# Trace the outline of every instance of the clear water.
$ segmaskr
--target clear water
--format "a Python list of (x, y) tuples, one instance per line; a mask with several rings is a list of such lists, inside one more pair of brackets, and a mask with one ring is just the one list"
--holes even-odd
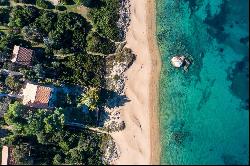
[[(249, 28), (248, 17), (248, 0), (157, 0), (157, 36), (163, 63), (160, 85), (160, 113), (161, 135), (162, 152), (161, 157), (161, 164), (248, 164), (249, 162), (249, 97), (248, 89), (249, 75), (248, 70), (249, 66), (248, 59), (249, 48), (248, 35)], [(170, 63), (170, 58), (177, 54), (182, 54), (188, 56), (193, 62), (188, 72), (178, 69), (173, 68)]]

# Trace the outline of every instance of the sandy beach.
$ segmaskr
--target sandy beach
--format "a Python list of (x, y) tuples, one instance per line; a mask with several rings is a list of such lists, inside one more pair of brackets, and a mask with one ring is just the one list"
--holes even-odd
[(126, 128), (122, 131), (113, 133), (112, 136), (119, 147), (121, 153), (120, 158), (113, 163), (117, 165), (122, 164), (160, 164), (160, 152), (159, 129), (159, 124), (157, 112), (158, 112), (158, 84), (160, 69), (160, 59), (157, 46), (155, 34), (155, 4), (154, 0), (130, 0), (131, 8), (130, 7), (131, 15), (131, 21), (126, 39), (127, 41), (127, 47), (131, 48), (137, 56), (137, 58), (133, 65), (127, 70), (126, 75), (128, 79), (126, 82), (125, 91), (126, 95), (130, 101), (123, 106), (119, 108), (121, 114), (121, 118), (126, 122)]

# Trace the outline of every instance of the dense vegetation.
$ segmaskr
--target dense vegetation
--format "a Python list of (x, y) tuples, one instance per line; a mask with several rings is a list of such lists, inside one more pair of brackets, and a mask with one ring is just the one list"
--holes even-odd
[(101, 0), (102, 5), (98, 6), (100, 7), (94, 8), (90, 11), (89, 16), (94, 25), (94, 28), (101, 34), (109, 38), (110, 39), (117, 41), (121, 40), (119, 33), (119, 29), (117, 27), (117, 22), (119, 18), (118, 12), (119, 8), (119, 1), (117, 0)]
[[(91, 132), (87, 130), (77, 129), (72, 130), (64, 124), (65, 120), (63, 109), (57, 109), (53, 111), (41, 109), (39, 110), (32, 110), (16, 102), (9, 105), (9, 108), (4, 117), (5, 121), (8, 125), (12, 125), (13, 129), (13, 134), (5, 138), (4, 142), (15, 145), (15, 157), (17, 164), (100, 164), (103, 162), (100, 156), (104, 153), (102, 149), (102, 143), (109, 137), (105, 134), (100, 135), (94, 132)], [(47, 148), (51, 149), (48, 152)]]
[(87, 37), (87, 51), (97, 53), (110, 54), (115, 52), (115, 44), (108, 39), (101, 36), (97, 33), (95, 32), (90, 33)]
[[(14, 145), (15, 149), (14, 157), (18, 164), (106, 164), (102, 158), (104, 151), (103, 146), (110, 140), (109, 135), (97, 133), (87, 129), (88, 126), (97, 127), (97, 116), (96, 111), (105, 99), (101, 99), (100, 93), (105, 91), (105, 81), (106, 59), (107, 55), (115, 53), (116, 47), (115, 42), (121, 40), (116, 23), (118, 19), (118, 0), (62, 0), (58, 6), (52, 5), (49, 1), (39, 0), (11, 0), (15, 5), (10, 6), (9, 1), (0, 1), (0, 68), (12, 71), (20, 72), (23, 76), (13, 76), (0, 73), (0, 93), (5, 94), (10, 93), (14, 95), (18, 94), (26, 81), (31, 81), (38, 84), (45, 85), (52, 85), (57, 88), (56, 98), (53, 109), (35, 109), (22, 105), (20, 99), (7, 98), (0, 97), (0, 115), (1, 128), (8, 128), (7, 136), (1, 136), (1, 146), (5, 144), (10, 145)], [(34, 55), (32, 67), (22, 66), (10, 62), (14, 45), (19, 45), (34, 50)], [(88, 7), (89, 12), (86, 19), (80, 14), (75, 12), (69, 11), (70, 6), (83, 5)], [(81, 94), (69, 90), (66, 94), (63, 90), (66, 86), (75, 89), (82, 89)], [(71, 127), (71, 123), (77, 123), (81, 126)], [(87, 107), (87, 113), (83, 111)], [(3, 119), (1, 113), (5, 113)], [(21, 5), (14, 3), (22, 3)]]

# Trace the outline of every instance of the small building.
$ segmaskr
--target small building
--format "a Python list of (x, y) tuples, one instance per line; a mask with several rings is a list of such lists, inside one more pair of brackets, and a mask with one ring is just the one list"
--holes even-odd
[(2, 152), (1, 165), (15, 165), (15, 162), (13, 153), (14, 151), (13, 152), (14, 148), (11, 146), (3, 146), (2, 148)]
[(29, 49), (19, 46), (17, 46), (15, 45), (13, 50), (11, 62), (16, 63), (21, 65), (30, 66), (32, 61), (33, 55), (33, 50)]
[(37, 85), (29, 83), (27, 83), (25, 88), (23, 90), (23, 104), (31, 107), (38, 108), (49, 108), (50, 106), (50, 100), (52, 96), (53, 89), (49, 87)]

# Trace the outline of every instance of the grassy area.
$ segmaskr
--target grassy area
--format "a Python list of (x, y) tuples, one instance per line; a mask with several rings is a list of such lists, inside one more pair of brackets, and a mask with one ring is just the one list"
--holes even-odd
[(63, 5), (67, 8), (67, 12), (68, 11), (80, 14), (87, 19), (87, 15), (89, 11), (90, 10), (86, 7), (77, 5)]
[(1, 26), (0, 24), (0, 32), (2, 32), (7, 33), (8, 29), (8, 27), (6, 26)]

